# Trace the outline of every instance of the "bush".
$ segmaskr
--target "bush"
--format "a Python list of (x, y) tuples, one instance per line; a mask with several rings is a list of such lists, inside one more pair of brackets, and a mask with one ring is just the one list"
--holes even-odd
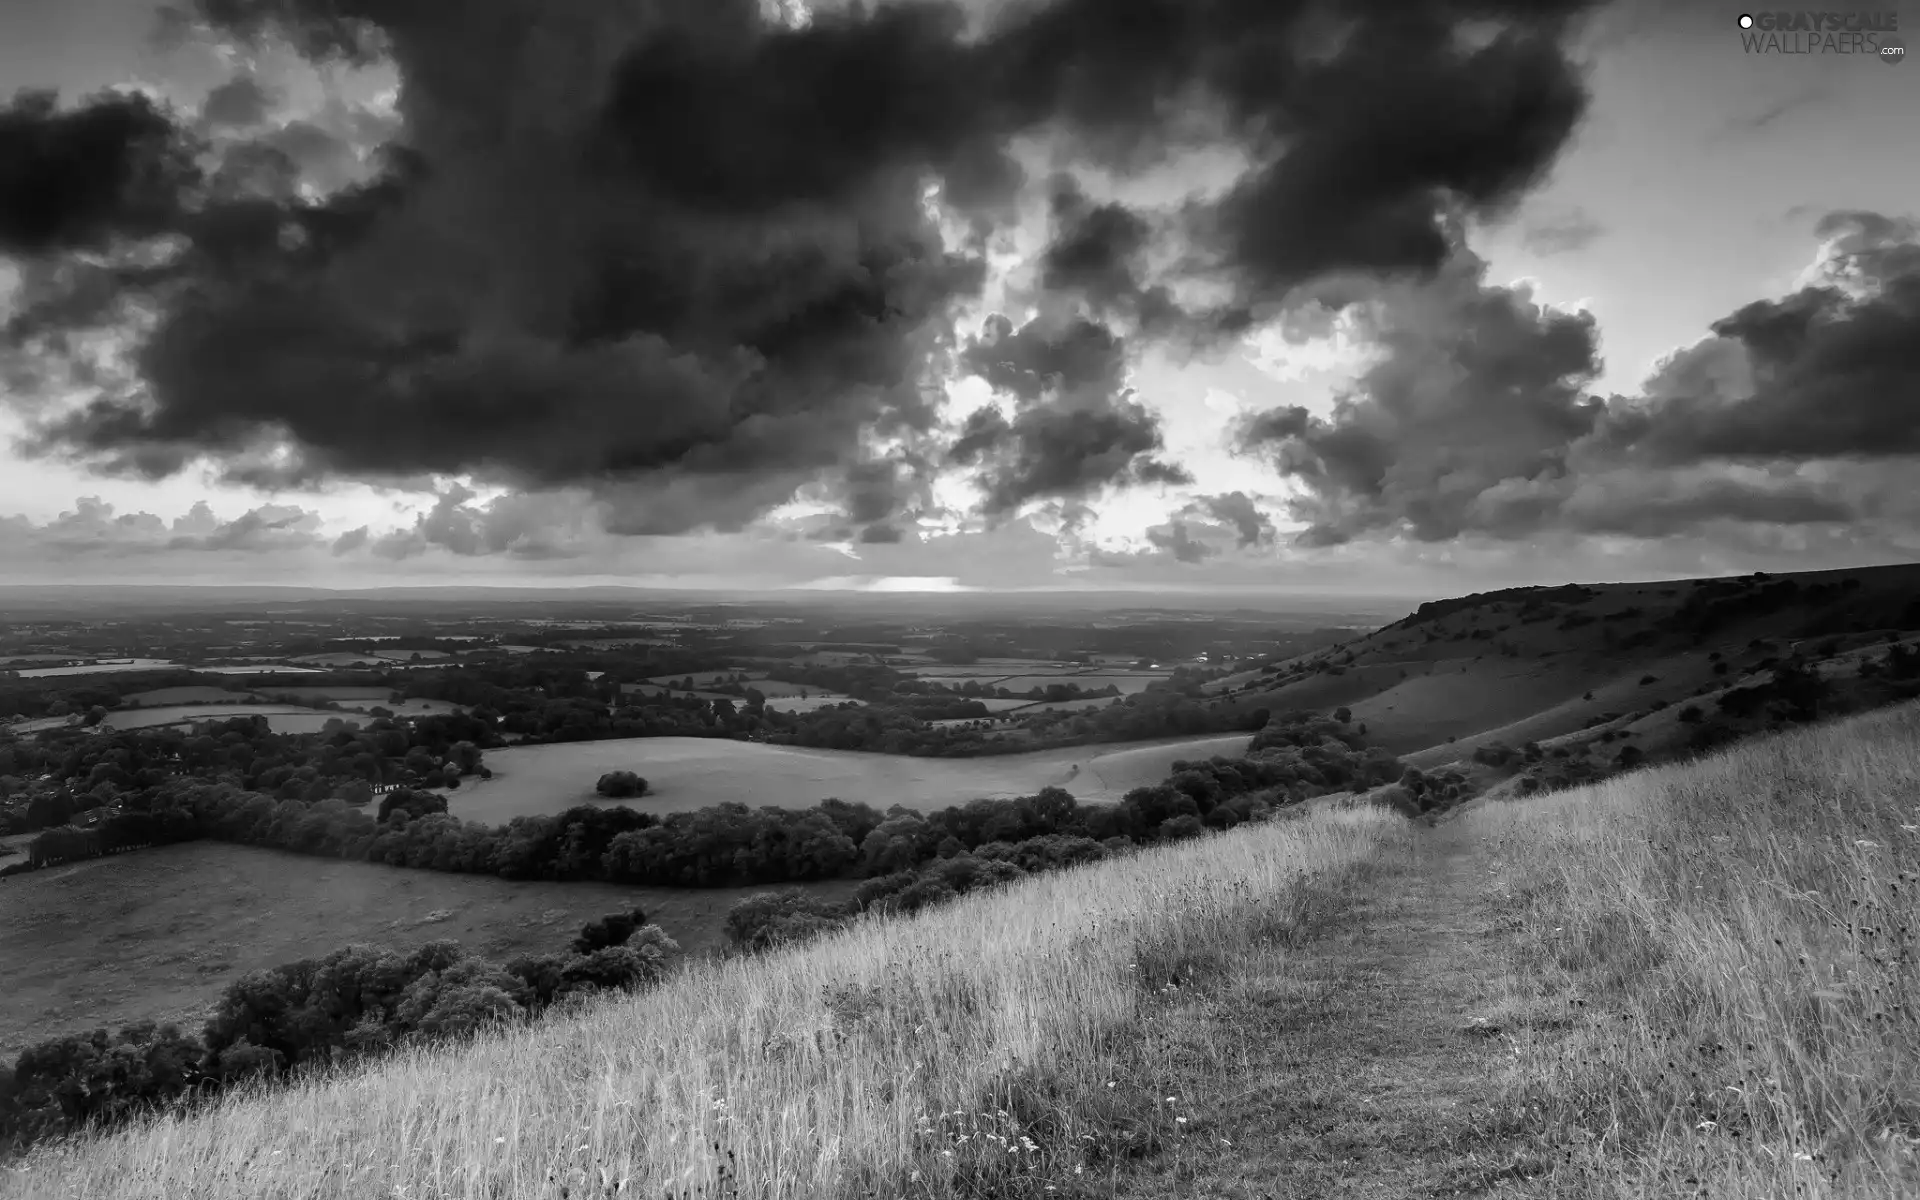
[(399, 788), (383, 795), (377, 811), (377, 821), (384, 823), (397, 812), (405, 812), (410, 819), (417, 819), (437, 814), (445, 814), (448, 809), (447, 798), (443, 795), (431, 792), (405, 788)]
[(649, 784), (647, 780), (631, 771), (617, 770), (602, 775), (597, 782), (596, 790), (600, 795), (610, 798), (632, 798), (642, 796), (648, 792)]
[(646, 924), (646, 917), (642, 909), (637, 906), (628, 911), (609, 915), (584, 925), (571, 945), (576, 954), (587, 955), (609, 947), (624, 945), (637, 930)]
[(749, 951), (763, 951), (784, 944), (808, 940), (839, 926), (847, 915), (847, 906), (820, 901), (795, 888), (749, 896), (729, 908), (724, 927), (726, 935), (732, 944)]

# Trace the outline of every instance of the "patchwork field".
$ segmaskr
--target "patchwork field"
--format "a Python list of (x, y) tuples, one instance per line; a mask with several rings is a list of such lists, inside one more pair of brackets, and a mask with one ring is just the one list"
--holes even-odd
[(276, 676), (294, 674), (325, 674), (321, 668), (289, 665), (280, 662), (203, 665), (192, 667), (198, 672), (227, 675), (269, 675)]
[(766, 707), (772, 710), (793, 713), (808, 713), (823, 708), (850, 703), (860, 703), (850, 696), (829, 692), (813, 691), (807, 696), (769, 697)]
[(147, 707), (211, 703), (243, 704), (261, 699), (255, 693), (205, 685), (191, 685), (177, 687), (153, 689), (121, 696), (124, 707)]
[(376, 686), (289, 686), (272, 688), (274, 694), (295, 696), (305, 701), (330, 700), (344, 705), (364, 702), (370, 704), (384, 704), (392, 692), (388, 689)]
[(1076, 711), (1105, 708), (1117, 702), (1117, 697), (1093, 697), (1074, 700), (1051, 702), (1030, 702), (1020, 706), (1015, 711), (1022, 715), (1044, 712)]
[[(248, 971), (324, 953), (356, 941), (407, 947), (449, 937), (491, 957), (561, 950), (584, 922), (636, 904), (692, 953), (719, 946), (726, 908), (755, 889), (647, 889), (606, 884), (521, 882), (303, 857), (251, 847), (200, 841), (117, 855), (0, 880), (0, 962), (5, 964), (6, 986), (0, 988), (0, 1059), (10, 1060), (28, 1041), (56, 1034), (148, 1018), (191, 1021), (233, 980)], [(836, 898), (850, 891), (853, 883), (831, 882), (814, 889)]]
[[(745, 686), (753, 688), (772, 700), (804, 698), (808, 699), (834, 695), (818, 686), (773, 680), (747, 672), (725, 671), (691, 675), (651, 677), (646, 683), (631, 685), (632, 690), (646, 694), (656, 694), (668, 688), (681, 695), (690, 694), (709, 699), (720, 697), (735, 698), (728, 693), (705, 690), (734, 680), (737, 675), (747, 674)], [(681, 684), (690, 679), (696, 690), (690, 693)], [(844, 702), (851, 697), (838, 696), (834, 702)]]
[(1239, 734), (1055, 750), (969, 759), (938, 759), (790, 747), (705, 738), (638, 738), (580, 743), (511, 747), (486, 754), (494, 779), (471, 783), (449, 794), (449, 812), (463, 818), (497, 825), (519, 815), (558, 812), (575, 804), (597, 801), (594, 784), (606, 771), (633, 770), (648, 780), (653, 792), (630, 805), (651, 812), (687, 811), (725, 802), (798, 808), (832, 797), (886, 808), (898, 804), (928, 812), (977, 798), (1025, 795), (1050, 785), (1062, 786), (1084, 801), (1114, 801), (1131, 788), (1161, 782), (1175, 759), (1242, 754), (1250, 736)]
[[(274, 733), (310, 733), (322, 731), (332, 718), (364, 726), (371, 719), (362, 711), (333, 711), (267, 702), (150, 705), (112, 711), (99, 723), (102, 730), (128, 730), (224, 719), (240, 716), (263, 716)], [(398, 715), (427, 715), (458, 710), (458, 706), (441, 701), (419, 700), (389, 707)], [(72, 722), (68, 717), (46, 717), (18, 723), (8, 727), (22, 734), (58, 728)]]
[[(755, 681), (747, 685), (764, 691), (769, 709), (793, 713), (811, 712), (821, 708), (855, 701), (849, 696), (797, 685), (767, 682)], [(727, 700), (739, 705), (744, 704), (744, 698), (727, 693), (696, 689), (692, 691), (659, 683), (623, 684), (623, 694), (630, 696), (654, 696), (669, 695), (707, 700)], [(763, 689), (781, 689), (779, 692)]]
[(146, 659), (125, 659), (86, 665), (43, 667), (21, 669), (17, 672), (21, 678), (44, 678), (77, 675), (123, 673), (128, 672), (174, 669), (183, 665), (170, 660)]
[(645, 683), (622, 685), (623, 695), (644, 696), (674, 695), (684, 698), (688, 697), (710, 701), (720, 699), (739, 701), (741, 697), (736, 697), (726, 693), (697, 689), (691, 691), (661, 684)]
[(991, 713), (1003, 713), (1018, 710), (1028, 710), (1036, 708), (1035, 702), (1024, 698), (1015, 698), (1009, 699), (980, 697), (971, 699), (976, 699)]
[(329, 719), (356, 720), (356, 714), (345, 714), (285, 705), (256, 704), (202, 704), (147, 707), (111, 712), (101, 721), (101, 728), (126, 730), (209, 720), (222, 720), (237, 716), (265, 716), (272, 731), (280, 733), (304, 733), (321, 731)]
[(1087, 690), (1097, 690), (1113, 686), (1126, 696), (1143, 692), (1152, 684), (1170, 678), (1171, 670), (1140, 671), (1112, 665), (1090, 667), (1071, 664), (1053, 664), (1027, 660), (982, 660), (976, 663), (961, 665), (934, 665), (914, 668), (910, 673), (918, 679), (956, 687), (972, 682), (986, 686), (1024, 693), (1036, 687), (1042, 688), (1056, 684), (1072, 684)]

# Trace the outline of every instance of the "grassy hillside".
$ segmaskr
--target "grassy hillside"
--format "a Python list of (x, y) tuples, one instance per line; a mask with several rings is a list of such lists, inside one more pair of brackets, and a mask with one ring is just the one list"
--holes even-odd
[[(734, 1195), (813, 1196), (963, 1194), (976, 1185), (1122, 1170), (1135, 1140), (1173, 1141), (1187, 1122), (1178, 1094), (1159, 1095), (1171, 1065), (1138, 1038), (1156, 996), (1189, 983), (1193, 965), (1282, 939), (1312, 881), (1342, 872), (1406, 833), (1405, 824), (1377, 810), (1322, 812), (983, 892), (909, 920), (865, 921), (810, 946), (759, 958), (701, 963), (653, 992), (438, 1053), (408, 1052), (366, 1072), (313, 1081), (253, 1098), (231, 1093), (209, 1111), (67, 1148), (46, 1147), (0, 1178), (0, 1196), (235, 1197)], [(1150, 1092), (1147, 1112), (1121, 1112)]]
[[(1711, 715), (1721, 693), (1768, 680), (1775, 665), (1797, 656), (1823, 675), (1844, 680), (1856, 678), (1861, 661), (1894, 645), (1920, 646), (1920, 565), (1787, 575), (1514, 589), (1431, 602), (1391, 625), (1336, 646), (1212, 682), (1208, 690), (1256, 699), (1274, 710), (1348, 708), (1371, 741), (1423, 768), (1473, 762), (1473, 751), (1496, 744), (1516, 748), (1532, 742), (1574, 749), (1612, 729), (1608, 746), (1624, 737), (1640, 738), (1645, 755), (1689, 742), (1693, 731), (1675, 728), (1679, 710), (1693, 703)], [(1885, 689), (1860, 697), (1860, 709), (1901, 698)]]
[(1555, 1178), (1566, 1194), (1873, 1197), (1920, 1194), (1920, 934), (1914, 892), (1920, 885), (1920, 705), (1908, 704), (1836, 724), (1757, 741), (1725, 754), (1522, 803), (1481, 803), (1458, 818), (1469, 832), (1492, 843), (1496, 899), (1513, 926), (1522, 969), (1492, 1023), (1514, 1037), (1507, 1099), (1532, 1111), (1567, 1155)]

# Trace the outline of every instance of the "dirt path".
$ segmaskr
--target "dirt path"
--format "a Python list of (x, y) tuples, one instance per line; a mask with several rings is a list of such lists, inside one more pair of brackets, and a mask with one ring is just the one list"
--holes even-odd
[(1187, 1044), (1231, 1044), (1233, 1062), (1184, 1082), (1221, 1089), (1190, 1152), (1148, 1160), (1124, 1182), (1120, 1195), (1217, 1197), (1250, 1200), (1332, 1197), (1378, 1198), (1482, 1195), (1540, 1173), (1548, 1165), (1511, 1110), (1502, 1111), (1496, 1074), (1508, 1050), (1495, 1028), (1476, 1022), (1502, 999), (1508, 969), (1501, 935), (1481, 897), (1484, 862), (1457, 824), (1420, 830), (1408, 858), (1387, 864), (1322, 902), (1297, 947), (1193, 1001), (1176, 1016)]

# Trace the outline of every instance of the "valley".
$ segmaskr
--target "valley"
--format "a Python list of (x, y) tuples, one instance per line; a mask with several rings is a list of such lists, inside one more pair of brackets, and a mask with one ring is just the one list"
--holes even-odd
[(790, 606), (582, 611), (577, 618), (295, 605), (258, 617), (235, 611), (15, 622), (2, 647), (15, 665), (108, 650), (184, 664), (178, 629), (244, 630), (252, 664), (199, 663), (0, 677), (0, 959), (11, 983), (0, 1009), (0, 1056), (94, 1027), (145, 1038), (151, 1021), (196, 1028), (271, 978), (289, 980), (343, 954), (460, 955), (516, 990), (563, 970), (616, 992), (669, 969), (631, 957), (602, 985), (576, 939), (590, 922), (638, 907), (681, 959), (727, 968), (754, 955), (1080, 870), (1101, 869), (1288, 817), (1386, 813), (1417, 828), (1820, 722), (1920, 698), (1920, 568), (1888, 567), (1838, 573), (1523, 589), (1455, 598), (1370, 626), (1325, 613), (1050, 612), (941, 618), (924, 606), (798, 616)]

